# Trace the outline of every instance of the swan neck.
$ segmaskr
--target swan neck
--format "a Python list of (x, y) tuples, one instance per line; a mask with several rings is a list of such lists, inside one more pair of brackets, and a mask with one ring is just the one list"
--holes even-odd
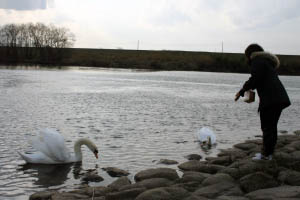
[(74, 145), (75, 161), (82, 161), (82, 154), (81, 147), (84, 143), (82, 139), (79, 139), (79, 141), (78, 139)]

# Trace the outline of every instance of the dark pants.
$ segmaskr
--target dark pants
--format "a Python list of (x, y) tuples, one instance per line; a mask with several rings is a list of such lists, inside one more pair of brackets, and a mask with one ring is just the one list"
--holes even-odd
[(260, 110), (261, 130), (262, 128), (263, 136), (263, 142), (262, 153), (264, 156), (268, 156), (274, 153), (274, 151), (277, 141), (277, 126), (282, 110), (282, 108), (274, 107), (268, 107), (270, 108), (265, 108)]

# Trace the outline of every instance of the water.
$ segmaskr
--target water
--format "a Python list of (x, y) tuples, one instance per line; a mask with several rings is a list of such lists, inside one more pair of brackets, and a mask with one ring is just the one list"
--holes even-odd
[[(105, 180), (100, 183), (94, 183), (90, 185), (106, 185), (114, 180), (103, 171), (102, 167), (117, 167), (129, 171), (131, 180), (136, 172), (148, 168), (165, 167), (157, 162), (161, 159), (172, 159), (182, 162), (187, 160), (183, 157), (195, 152), (204, 156), (215, 156), (220, 149), (228, 148), (237, 143), (261, 134), (259, 118), (257, 111), (257, 101), (252, 104), (233, 101), (235, 94), (249, 75), (221, 73), (187, 72), (158, 72), (123, 70), (67, 68), (62, 70), (30, 69), (17, 68), (13, 70), (0, 68), (0, 199), (26, 199), (32, 193), (47, 189), (54, 189), (68, 190), (81, 185), (80, 174), (89, 169), (96, 169)], [(99, 148), (100, 159), (96, 160), (91, 152), (83, 147), (83, 165), (72, 165), (44, 166), (26, 165), (20, 158), (16, 151), (34, 151), (28, 143), (28, 138), (35, 135), (40, 128), (54, 128), (63, 134), (69, 148), (73, 152), (73, 144), (78, 138), (87, 137), (93, 140)], [(279, 130), (285, 130), (290, 133), (300, 129), (299, 121), (300, 103), (300, 77), (281, 76), (281, 79), (287, 89), (293, 105), (283, 112), (279, 125)], [(217, 137), (217, 146), (205, 153), (196, 141), (195, 133), (203, 126), (210, 127), (215, 133)], [(171, 167), (177, 169), (176, 165)]]

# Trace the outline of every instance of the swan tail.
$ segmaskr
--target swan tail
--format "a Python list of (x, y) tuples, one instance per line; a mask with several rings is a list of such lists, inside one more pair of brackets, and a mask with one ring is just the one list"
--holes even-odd
[(17, 152), (23, 160), (27, 163), (31, 163), (31, 160), (29, 156), (26, 155), (29, 155), (24, 153), (18, 152)]

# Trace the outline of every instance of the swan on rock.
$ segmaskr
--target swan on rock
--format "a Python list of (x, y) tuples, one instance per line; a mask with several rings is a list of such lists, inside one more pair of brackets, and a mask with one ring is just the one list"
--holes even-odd
[(90, 140), (85, 138), (79, 139), (75, 142), (74, 147), (74, 154), (71, 154), (65, 145), (64, 137), (58, 132), (54, 130), (50, 129), (45, 129), (40, 131), (39, 135), (32, 140), (31, 143), (36, 152), (32, 153), (24, 153), (18, 152), (21, 157), (28, 163), (39, 164), (58, 164), (78, 162), (82, 162), (82, 155), (81, 146), (86, 145), (94, 154), (97, 159), (98, 157), (98, 150), (95, 144)]

